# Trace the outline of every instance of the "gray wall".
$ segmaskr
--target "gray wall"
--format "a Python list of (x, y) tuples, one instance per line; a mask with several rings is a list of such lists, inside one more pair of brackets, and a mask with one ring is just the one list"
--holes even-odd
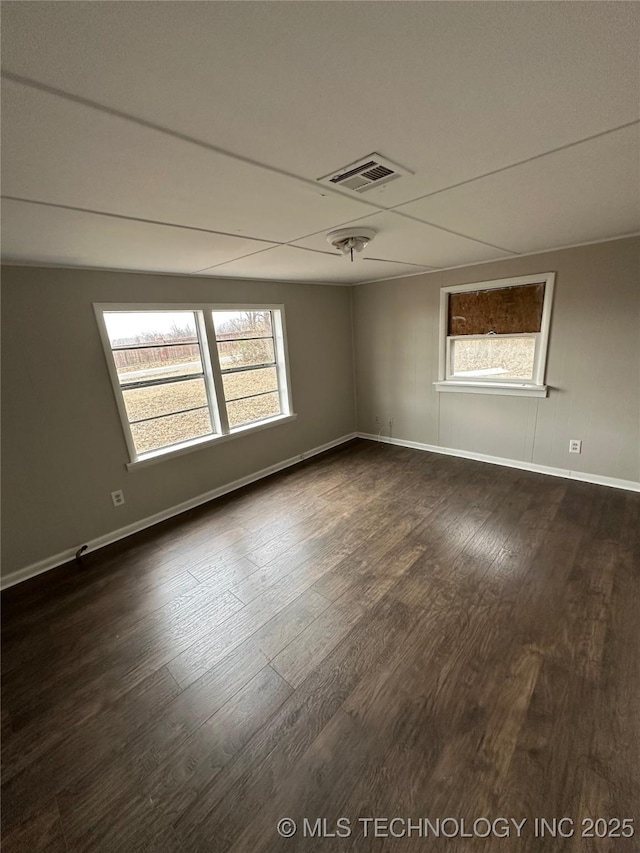
[[(353, 288), (60, 269), (8, 267), (3, 268), (2, 341), (2, 424), (3, 576), (347, 434), (356, 429), (352, 337), (354, 331), (359, 430), (367, 433), (390, 432), (397, 438), (626, 480), (640, 480), (640, 239), (628, 239)], [(92, 302), (283, 302), (286, 312), (295, 421), (131, 472), (126, 471), (127, 452), (93, 312)], [(557, 271), (547, 376), (551, 391), (547, 399), (436, 393), (432, 383), (437, 378), (439, 289), (443, 286), (549, 271)], [(126, 493), (126, 506), (113, 509), (109, 493), (121, 487)], [(568, 455), (569, 438), (583, 439), (583, 454)]]
[[(358, 396), (358, 427), (361, 432), (389, 434), (389, 418), (393, 419), (392, 436), (396, 438), (632, 481), (640, 480), (639, 396), (640, 392), (640, 238), (627, 239), (361, 286), (354, 289), (356, 380)], [(547, 399), (456, 393), (437, 393), (433, 385), (438, 372), (439, 296), (440, 287), (552, 271), (557, 273), (547, 367), (547, 383), (552, 388)], [(582, 455), (568, 455), (570, 438), (583, 439)]]
[[(339, 287), (59, 269), (4, 267), (2, 273), (2, 385), (3, 393), (2, 422), (3, 576), (252, 473), (352, 432), (355, 426), (350, 295), (348, 288)], [(204, 302), (281, 303), (285, 305), (295, 421), (130, 472), (126, 471), (127, 451), (93, 311), (92, 302)], [(122, 487), (127, 504), (117, 509), (112, 506), (110, 492)]]

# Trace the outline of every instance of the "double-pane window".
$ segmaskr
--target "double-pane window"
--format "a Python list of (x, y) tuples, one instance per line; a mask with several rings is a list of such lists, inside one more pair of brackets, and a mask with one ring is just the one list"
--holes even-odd
[(132, 310), (122, 307), (98, 305), (96, 311), (132, 462), (259, 424), (291, 414), (282, 307), (202, 306), (186, 310), (165, 306)]

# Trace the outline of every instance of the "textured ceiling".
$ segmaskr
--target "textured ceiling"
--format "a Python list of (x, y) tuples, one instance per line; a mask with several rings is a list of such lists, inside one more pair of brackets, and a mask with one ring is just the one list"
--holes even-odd
[[(270, 279), (351, 284), (616, 237), (640, 231), (640, 5), (633, 2), (348, 2), (49, 2), (6, 1), (2, 5), (3, 115), (2, 254), (5, 261)], [(359, 196), (320, 185), (316, 179), (375, 150), (413, 173)], [(326, 232), (354, 221), (375, 229), (378, 235), (353, 265), (326, 244)]]

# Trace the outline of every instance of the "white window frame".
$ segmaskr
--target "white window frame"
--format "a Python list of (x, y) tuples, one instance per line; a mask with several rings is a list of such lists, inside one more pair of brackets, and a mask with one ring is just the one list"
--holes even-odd
[[(283, 304), (191, 303), (94, 303), (93, 307), (130, 460), (125, 466), (131, 470), (181, 455), (267, 428), (295, 420), (297, 416), (293, 411), (286, 330), (285, 309)], [(164, 312), (194, 312), (203, 365), (203, 370), (213, 432), (208, 435), (140, 454), (136, 450), (103, 313)], [(233, 428), (229, 427), (213, 317), (215, 311), (270, 311), (271, 315), (281, 414)]]
[[(535, 275), (504, 279), (477, 282), (443, 287), (440, 291), (439, 361), (438, 372), (438, 379), (434, 384), (438, 392), (454, 392), (547, 397), (549, 387), (545, 384), (546, 364), (555, 278), (555, 273), (548, 272)], [(521, 333), (490, 336), (499, 339), (510, 337), (536, 337), (533, 374), (532, 379), (501, 379), (497, 377), (455, 377), (451, 375), (451, 348), (456, 339), (487, 339), (487, 335), (448, 336), (448, 314), (449, 294), (456, 293), (506, 288), (533, 284), (544, 284), (544, 297), (540, 331), (536, 333)]]

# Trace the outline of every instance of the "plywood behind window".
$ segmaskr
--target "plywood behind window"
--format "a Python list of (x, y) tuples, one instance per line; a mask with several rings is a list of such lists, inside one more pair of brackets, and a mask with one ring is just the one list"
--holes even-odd
[(453, 336), (464, 335), (479, 335), (491, 332), (499, 334), (535, 333), (540, 331), (544, 296), (544, 283), (456, 293), (449, 294), (448, 319), (448, 334)]

